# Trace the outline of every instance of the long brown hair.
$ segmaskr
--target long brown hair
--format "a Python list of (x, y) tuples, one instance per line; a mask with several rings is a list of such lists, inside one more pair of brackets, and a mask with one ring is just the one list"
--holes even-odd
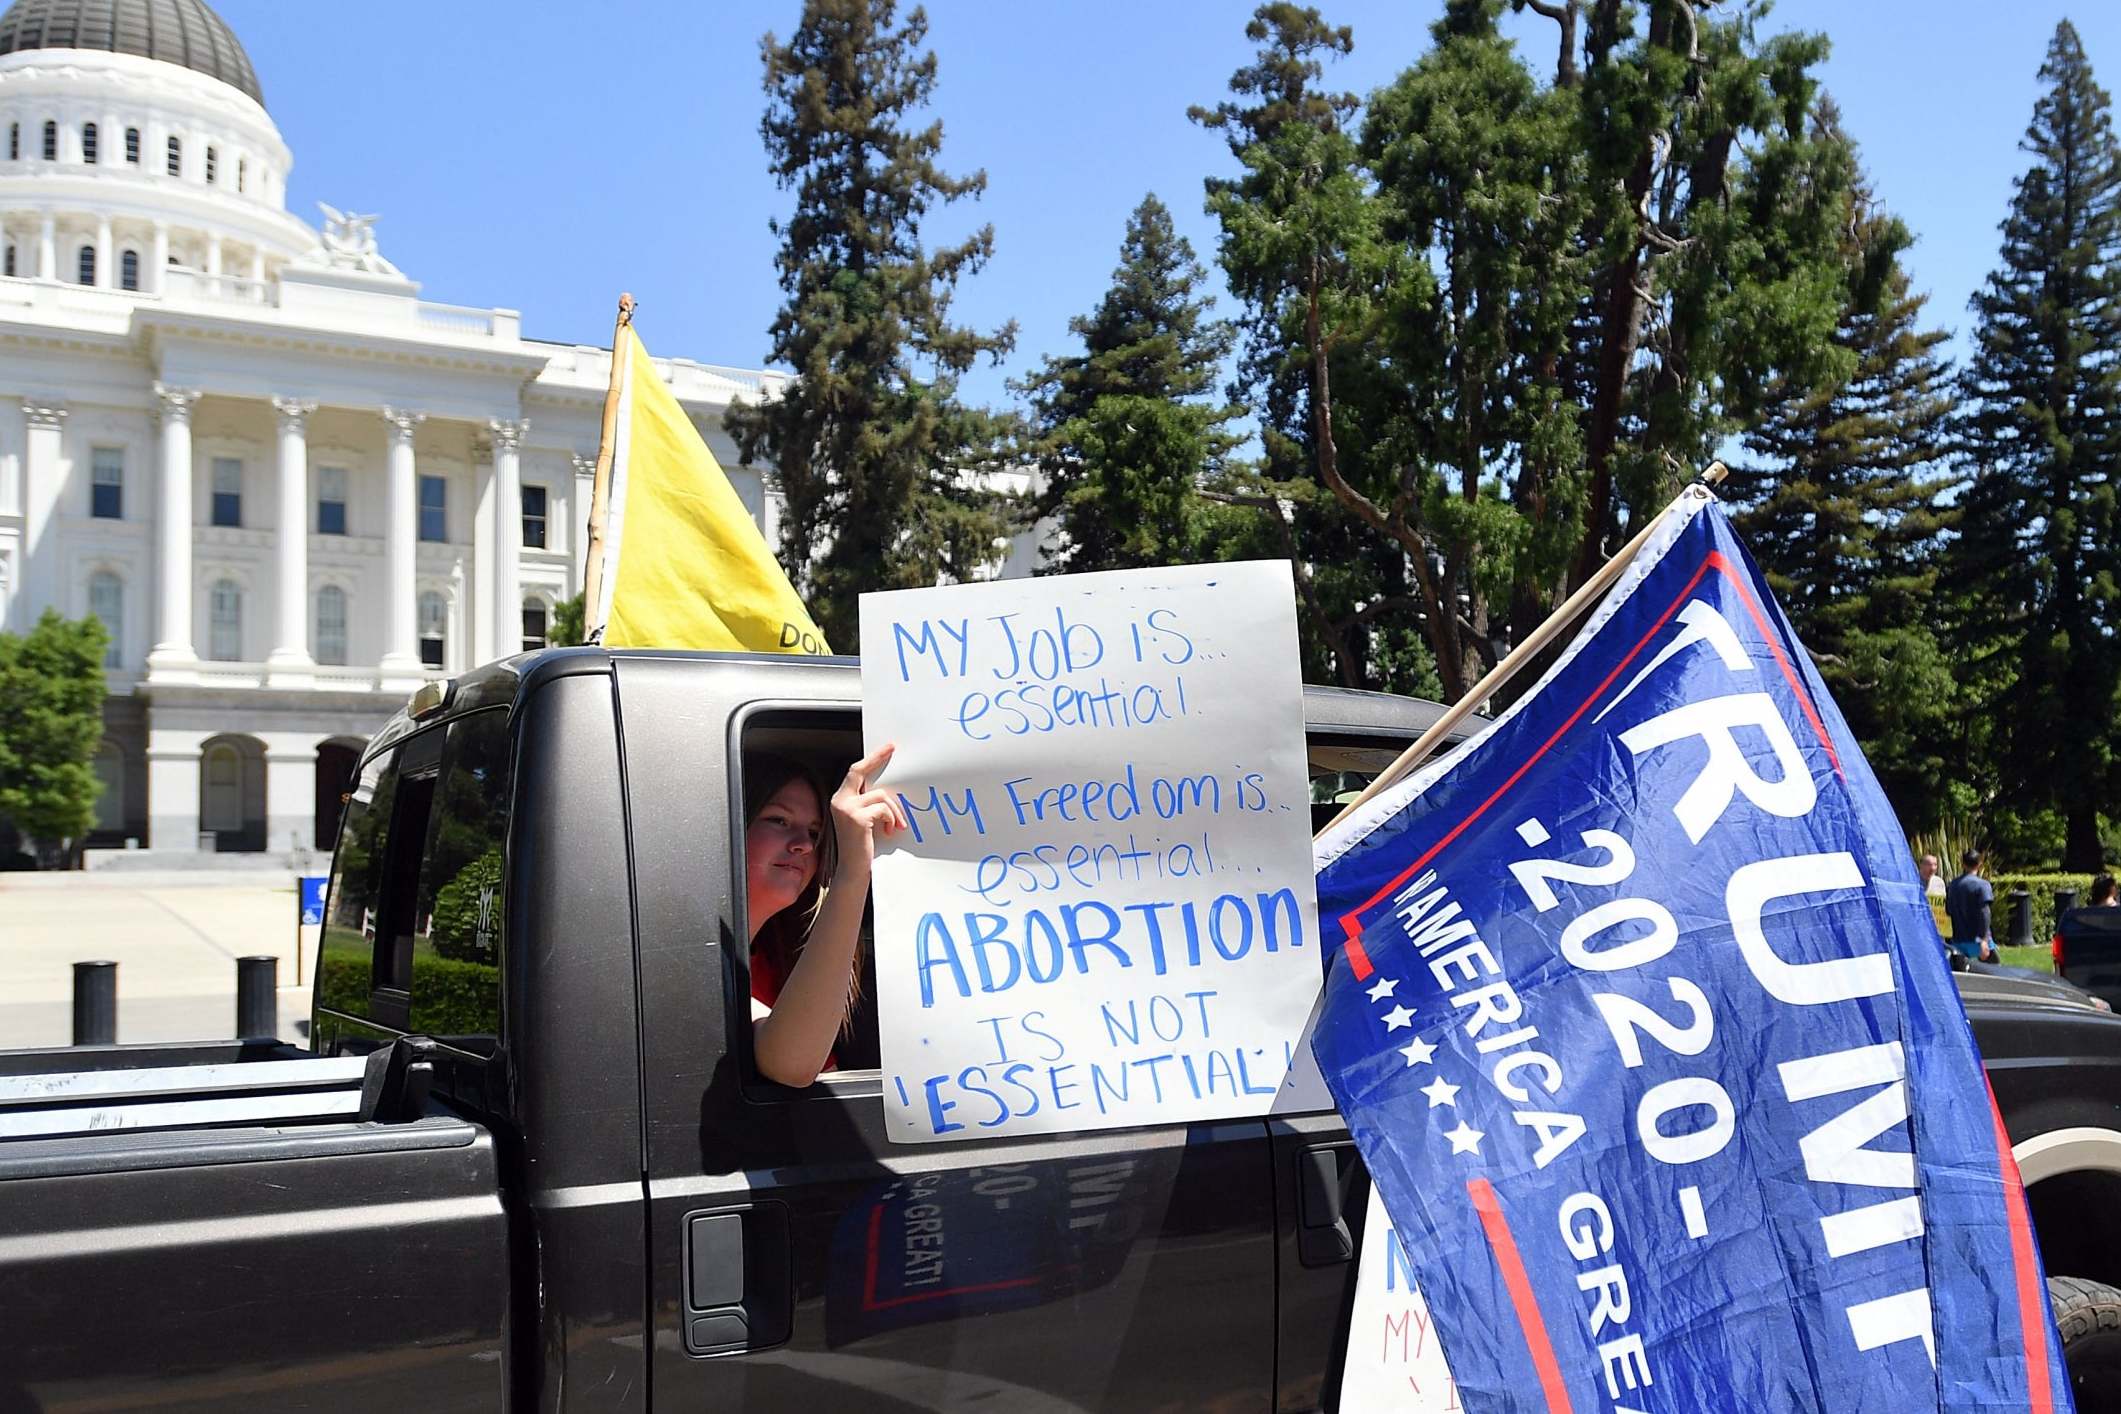
[[(830, 796), (802, 763), (774, 753), (748, 753), (744, 764), (744, 819), (747, 832), (767, 803), (788, 783), (799, 780), (812, 790), (820, 815), (820, 835), (815, 853), (816, 867), (808, 884), (795, 900), (759, 925), (751, 945), (753, 955), (764, 955), (784, 981), (791, 974), (820, 909), (837, 863), (836, 835), (830, 811)], [(845, 1026), (851, 1023), (853, 1009), (861, 994), (861, 956), (858, 948), (850, 970)]]

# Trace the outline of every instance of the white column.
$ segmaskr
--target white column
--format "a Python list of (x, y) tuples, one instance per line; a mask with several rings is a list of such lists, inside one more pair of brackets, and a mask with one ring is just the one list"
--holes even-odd
[(265, 739), (266, 852), (310, 851), (314, 846), (316, 791), (316, 741), (303, 735), (269, 733)]
[(166, 289), (166, 272), (169, 256), (169, 224), (165, 221), (154, 222), (150, 268), (142, 282), (143, 289), (158, 294), (164, 293)]
[(276, 396), (272, 401), (278, 415), (278, 443), (276, 541), (276, 607), (274, 643), (266, 664), (273, 685), (300, 686), (313, 682), (313, 661), (308, 648), (307, 542), (308, 498), (306, 419), (316, 408), (316, 401)]
[(37, 275), (40, 279), (51, 280), (56, 278), (57, 266), (56, 223), (54, 214), (47, 211), (42, 213), (38, 251)]
[(95, 247), (96, 256), (95, 283), (98, 288), (114, 288), (117, 284), (113, 261), (113, 239), (110, 219), (106, 216), (99, 219), (96, 232)]
[(217, 235), (211, 235), (207, 238), (206, 257), (206, 273), (211, 277), (219, 277), (223, 270), (223, 251), (221, 238)]
[(521, 650), (522, 636), (520, 577), (521, 519), (520, 444), (529, 424), (527, 419), (495, 420), (488, 422), (493, 441), (495, 502), (497, 507), (492, 616), (495, 657), (508, 657)]
[(47, 607), (72, 616), (63, 587), (55, 524), (66, 476), (62, 430), (69, 411), (55, 401), (30, 398), (24, 400), (25, 436), (23, 506), (22, 566), (20, 592), (25, 601), (22, 616), (25, 625), (33, 624)]
[(494, 613), (491, 608), (496, 596), (497, 537), (499, 517), (495, 484), (494, 449), (490, 439), (478, 439), (473, 443), (474, 501), (472, 558), (474, 587), (471, 598), (470, 629), (471, 663), (491, 662), (502, 654), (493, 636)]
[(415, 430), (426, 415), (387, 407), (383, 409), (389, 446), (386, 542), (387, 613), (381, 669), (385, 686), (416, 685), (423, 677), (418, 651), (416, 614), (417, 474), (413, 442)]
[[(197, 657), (192, 640), (192, 564), (193, 520), (191, 416), (200, 390), (175, 388), (155, 383), (161, 418), (161, 463), (156, 502), (157, 528), (157, 641), (147, 660), (150, 681), (182, 682), (196, 676)], [(197, 761), (190, 766), (194, 784), (191, 817), (195, 828)]]

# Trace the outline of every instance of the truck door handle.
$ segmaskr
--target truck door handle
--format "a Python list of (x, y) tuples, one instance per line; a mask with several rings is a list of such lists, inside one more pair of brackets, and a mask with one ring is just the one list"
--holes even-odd
[(685, 1307), (683, 1318), (686, 1350), (693, 1355), (710, 1355), (769, 1347), (787, 1340), (792, 1316), (792, 1287), (785, 1206), (770, 1202), (689, 1213), (683, 1218)]
[(1325, 1266), (1349, 1261), (1356, 1250), (1347, 1218), (1348, 1201), (1361, 1165), (1352, 1144), (1335, 1144), (1306, 1149), (1298, 1155), (1298, 1243), (1300, 1260), (1305, 1267)]

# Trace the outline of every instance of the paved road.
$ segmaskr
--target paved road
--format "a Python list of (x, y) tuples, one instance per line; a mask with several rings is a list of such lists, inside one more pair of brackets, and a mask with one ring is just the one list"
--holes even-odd
[[(308, 987), (296, 987), (295, 878), (291, 872), (248, 869), (239, 871), (0, 873), (0, 1049), (68, 1044), (71, 1039), (71, 964), (78, 960), (110, 959), (118, 962), (118, 1041), (128, 1043), (224, 1038), (233, 1033), (236, 957), (260, 953), (278, 957), (283, 1038), (298, 1038), (293, 1020), (308, 1016)], [(313, 957), (304, 957), (301, 976), (306, 985)]]

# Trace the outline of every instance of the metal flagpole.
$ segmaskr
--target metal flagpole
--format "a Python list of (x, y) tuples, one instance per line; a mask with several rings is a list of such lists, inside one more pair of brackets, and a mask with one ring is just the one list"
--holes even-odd
[(621, 383), (629, 353), (626, 342), (636, 302), (629, 292), (620, 295), (612, 346), (611, 371), (602, 418), (599, 447), (595, 463), (591, 505), (587, 524), (583, 598), (583, 638), (586, 643), (599, 643), (605, 625), (598, 614), (603, 592), (605, 537)]
[[(1495, 665), (1484, 677), (1338, 813), (1318, 834), (1325, 833), (1367, 802), (1418, 767), (1477, 707), (1502, 689), (1589, 606), (1613, 584), (1646, 543), (1671, 507), (1667, 505), (1518, 646)], [(1721, 460), (1712, 462), (1693, 484), (1713, 487), (1728, 473)]]

